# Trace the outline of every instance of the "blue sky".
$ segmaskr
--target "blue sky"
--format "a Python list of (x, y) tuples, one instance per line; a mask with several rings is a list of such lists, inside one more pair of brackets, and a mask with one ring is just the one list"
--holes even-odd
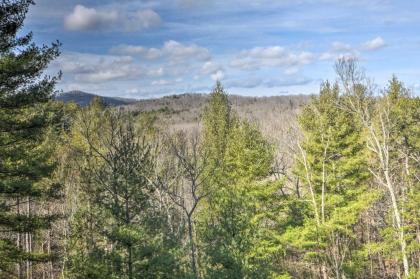
[(257, 96), (318, 93), (320, 81), (335, 79), (333, 64), (338, 57), (356, 57), (366, 72), (382, 88), (393, 73), (418, 95), (420, 91), (420, 2), (405, 0), (398, 1), (386, 0), (317, 0), (212, 0), (84, 0), (37, 0), (28, 15), (24, 31), (32, 30), (38, 44), (60, 40), (63, 44), (61, 57), (52, 63), (48, 71), (54, 73), (61, 69), (64, 75), (57, 87), (63, 91), (80, 90), (108, 96), (117, 96), (135, 98), (147, 98), (189, 92), (208, 92), (218, 79), (230, 93)]

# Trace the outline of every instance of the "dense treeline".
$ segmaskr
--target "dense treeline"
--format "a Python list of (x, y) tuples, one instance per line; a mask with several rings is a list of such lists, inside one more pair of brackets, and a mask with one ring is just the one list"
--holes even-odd
[(124, 109), (106, 107), (96, 98), (90, 106), (84, 108), (52, 101), (57, 77), (41, 76), (49, 62), (59, 55), (58, 45), (38, 47), (31, 43), (31, 35), (16, 37), (32, 1), (2, 1), (0, 9), (0, 178), (0, 278), (331, 278), (420, 278), (420, 98), (413, 96), (395, 76), (381, 92), (377, 91), (352, 60), (341, 60), (336, 63), (337, 82), (323, 82), (319, 93), (299, 114), (298, 125), (289, 131), (293, 140), (285, 148), (291, 165), (279, 160), (278, 147), (263, 136), (256, 124), (241, 118), (233, 109), (221, 84), (217, 83), (195, 129), (175, 130), (156, 125), (149, 113), (133, 113)]

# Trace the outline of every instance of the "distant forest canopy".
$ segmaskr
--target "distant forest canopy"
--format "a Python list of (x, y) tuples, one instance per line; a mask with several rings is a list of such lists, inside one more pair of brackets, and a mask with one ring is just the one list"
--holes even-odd
[(379, 278), (420, 278), (420, 98), (414, 96), (395, 75), (379, 93), (354, 60), (344, 58), (336, 62), (337, 82), (323, 82), (317, 96), (240, 101), (230, 98), (220, 82), (200, 105), (192, 107), (187, 97), (150, 110), (140, 103), (113, 107), (104, 105), (100, 98), (94, 98), (88, 107), (55, 100), (55, 86), (61, 75), (51, 77), (43, 74), (49, 63), (60, 55), (60, 42), (37, 47), (32, 41), (32, 33), (18, 36), (32, 0), (1, 0), (0, 8), (0, 278), (122, 278), (126, 279), (143, 278)]

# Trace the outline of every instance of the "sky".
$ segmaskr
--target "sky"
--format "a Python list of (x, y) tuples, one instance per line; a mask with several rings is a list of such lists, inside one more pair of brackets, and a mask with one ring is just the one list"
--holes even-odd
[(30, 9), (22, 33), (32, 31), (36, 43), (44, 44), (59, 40), (62, 44), (60, 57), (51, 63), (47, 73), (53, 74), (61, 70), (63, 75), (57, 87), (61, 91), (80, 90), (101, 95), (134, 98), (150, 98), (168, 95), (195, 92), (208, 93), (218, 79), (230, 94), (262, 96), (301, 94), (316, 94), (323, 80), (335, 81), (334, 64), (339, 57), (355, 57), (361, 66), (381, 89), (394, 74), (416, 94), (420, 94), (420, 1), (403, 0), (241, 0), (38, 0)]

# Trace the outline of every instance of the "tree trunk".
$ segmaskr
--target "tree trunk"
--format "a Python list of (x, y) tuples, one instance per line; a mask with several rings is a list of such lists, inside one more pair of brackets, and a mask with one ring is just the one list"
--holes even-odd
[(197, 269), (196, 250), (193, 233), (193, 224), (190, 216), (189, 215), (187, 220), (188, 222), (188, 232), (190, 244), (191, 254), (191, 266), (194, 276), (194, 278), (199, 278)]
[(129, 279), (132, 279), (133, 278), (132, 261), (132, 249), (131, 244), (128, 248), (128, 271)]
[[(132, 244), (129, 244), (128, 248), (127, 246), (128, 260), (128, 273), (129, 279), (131, 279), (133, 278), (132, 253)], [(130, 225), (131, 221), (130, 215), (130, 211), (128, 194), (126, 192), (125, 203), (125, 221), (126, 225)]]
[(324, 279), (328, 279), (327, 271), (326, 268), (325, 263), (322, 263), (321, 270), (322, 274), (322, 278)]
[[(16, 263), (17, 273), (19, 279), (22, 278), (21, 262)], [(17, 231), (17, 236), (16, 245), (19, 250), (21, 246), (21, 234), (18, 232)], [(16, 204), (17, 216), (21, 215), (20, 214), (20, 199), (21, 198), (17, 197), (17, 206)]]
[(409, 267), (406, 249), (406, 242), (404, 236), (404, 230), (402, 224), (401, 215), (398, 206), (393, 186), (387, 169), (385, 169), (384, 173), (388, 189), (390, 194), (393, 211), (394, 218), (397, 229), (398, 230), (400, 246), (403, 260), (404, 275), (407, 276), (409, 275)]
[[(31, 253), (32, 251), (32, 244), (31, 233), (27, 232), (26, 231), (25, 235), (26, 249), (25, 249), (27, 253)], [(31, 264), (32, 264), (30, 260), (26, 260), (26, 278), (28, 279), (32, 279), (32, 273)], [(30, 217), (31, 213), (31, 209), (30, 198), (28, 195), (27, 200), (27, 217)]]

